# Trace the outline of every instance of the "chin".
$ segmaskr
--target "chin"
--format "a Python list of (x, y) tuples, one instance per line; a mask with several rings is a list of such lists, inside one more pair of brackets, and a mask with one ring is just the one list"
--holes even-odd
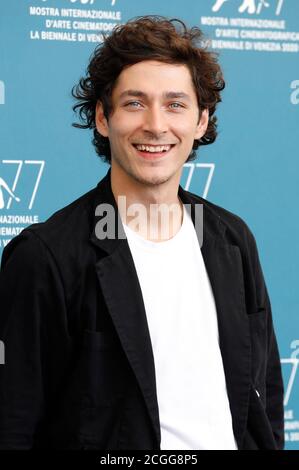
[(141, 174), (140, 175), (136, 175), (135, 178), (138, 181), (143, 184), (146, 184), (150, 186), (153, 186), (162, 184), (166, 182), (170, 179), (170, 176), (169, 175), (157, 174), (153, 175)]

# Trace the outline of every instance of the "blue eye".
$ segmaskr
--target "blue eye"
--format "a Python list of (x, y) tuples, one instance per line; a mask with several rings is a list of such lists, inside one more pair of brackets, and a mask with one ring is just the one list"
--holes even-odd
[(141, 103), (137, 101), (132, 101), (128, 103), (127, 102), (126, 106), (139, 107), (137, 106), (141, 105)]
[(171, 102), (170, 106), (175, 108), (179, 108), (183, 107), (180, 103), (176, 102), (172, 103)]

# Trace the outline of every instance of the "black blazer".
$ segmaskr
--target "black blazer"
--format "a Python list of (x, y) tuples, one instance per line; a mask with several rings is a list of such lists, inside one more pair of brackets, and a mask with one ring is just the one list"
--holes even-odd
[[(0, 339), (5, 343), (5, 365), (0, 365), (0, 449), (160, 449), (160, 428), (153, 353), (142, 295), (132, 256), (126, 238), (99, 240), (95, 234), (95, 226), (101, 217), (95, 215), (95, 208), (102, 203), (112, 204), (116, 211), (115, 224), (123, 230), (111, 188), (111, 169), (95, 188), (50, 217), (46, 222), (32, 225), (12, 240), (4, 250), (0, 278)], [(191, 204), (193, 224), (195, 204), (203, 204), (203, 238), (202, 253), (214, 294), (217, 310), (220, 342), (235, 437), (239, 449), (282, 449), (284, 441), (283, 420), (283, 388), (280, 363), (272, 321), (271, 309), (253, 235), (239, 217), (185, 190), (180, 185), (178, 194), (184, 204)]]

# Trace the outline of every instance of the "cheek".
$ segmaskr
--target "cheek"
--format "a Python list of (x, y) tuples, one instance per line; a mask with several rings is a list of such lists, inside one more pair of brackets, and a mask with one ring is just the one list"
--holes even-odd
[(195, 135), (198, 129), (198, 115), (194, 113), (187, 113), (183, 116), (180, 116), (180, 119), (178, 119), (174, 122), (173, 123), (173, 128), (178, 135), (183, 139), (193, 141), (195, 137)]
[(119, 113), (115, 113), (109, 124), (109, 136), (114, 139), (118, 139), (127, 138), (133, 135), (135, 131), (139, 129), (140, 123), (140, 117), (138, 120), (138, 116), (129, 113), (125, 114)]
[(189, 124), (185, 123), (176, 129), (177, 135), (187, 144), (194, 141), (196, 132), (197, 130), (197, 125), (195, 124)]
[(118, 128), (114, 127), (110, 127), (109, 131), (109, 135), (110, 145), (115, 148), (119, 147), (124, 145), (125, 137), (126, 139), (127, 135), (125, 128), (124, 130), (124, 127)]

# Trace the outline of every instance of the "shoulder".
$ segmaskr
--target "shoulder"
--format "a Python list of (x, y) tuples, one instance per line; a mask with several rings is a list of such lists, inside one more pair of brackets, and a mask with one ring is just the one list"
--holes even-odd
[(70, 236), (72, 237), (80, 235), (88, 228), (91, 214), (91, 209), (96, 189), (95, 188), (81, 196), (66, 206), (53, 213), (45, 222), (30, 225), (24, 230), (32, 232), (45, 241), (51, 243), (51, 240), (55, 241), (59, 238), (62, 242), (66, 237)]
[(71, 203), (52, 214), (46, 221), (30, 225), (10, 241), (3, 251), (1, 266), (5, 264), (12, 255), (19, 260), (19, 263), (25, 263), (29, 260), (27, 265), (40, 263), (46, 259), (50, 259), (63, 262), (67, 253), (71, 256), (80, 251), (80, 247), (83, 243), (88, 241), (91, 224), (92, 205), (96, 188), (94, 188)]
[(221, 206), (211, 202), (195, 194), (185, 190), (185, 192), (193, 203), (202, 204), (204, 213), (204, 223), (207, 223), (213, 227), (214, 231), (220, 229), (225, 242), (235, 245), (243, 246), (244, 244), (254, 248), (256, 244), (254, 236), (246, 221), (241, 216), (234, 213)]
[[(223, 250), (229, 250), (228, 253), (232, 253), (239, 258), (240, 265), (240, 270), (243, 274), (246, 300), (248, 311), (254, 312), (263, 306), (267, 304), (267, 295), (263, 272), (260, 262), (259, 254), (255, 237), (246, 222), (238, 215), (220, 206), (206, 200), (195, 195), (191, 194), (192, 199), (197, 202), (203, 204), (204, 212), (204, 216), (203, 223), (209, 225), (209, 229), (204, 230), (208, 237), (212, 236)], [(204, 234), (203, 247), (205, 243), (205, 236)]]

